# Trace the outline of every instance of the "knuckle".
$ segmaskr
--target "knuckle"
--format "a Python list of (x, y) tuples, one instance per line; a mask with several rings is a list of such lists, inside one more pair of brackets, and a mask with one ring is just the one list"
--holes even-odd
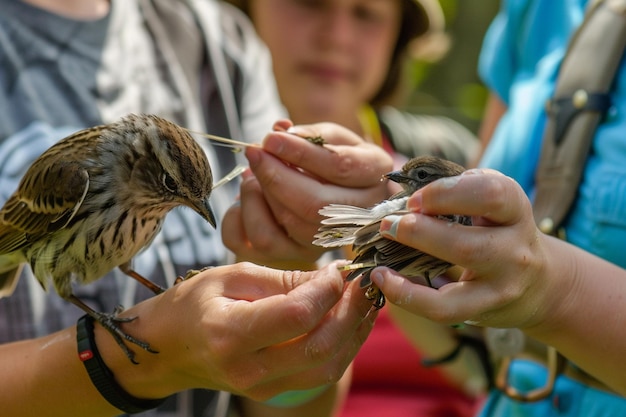
[(305, 347), (305, 353), (306, 357), (310, 359), (314, 363), (324, 363), (331, 359), (335, 351), (335, 349), (332, 343), (330, 343), (328, 338), (321, 338), (321, 340), (317, 339), (310, 343)]
[(483, 197), (484, 201), (488, 202), (490, 211), (498, 212), (508, 206), (512, 200), (509, 187), (500, 177), (495, 177), (487, 181), (487, 185), (484, 189), (484, 195)]
[(284, 178), (279, 171), (279, 170), (272, 166), (268, 166), (263, 169), (255, 171), (255, 175), (259, 182), (263, 187), (267, 187), (279, 185), (284, 182)]
[(346, 181), (351, 179), (354, 177), (355, 167), (357, 163), (354, 158), (344, 153), (338, 153), (334, 159), (336, 159), (332, 165), (335, 171), (334, 174), (339, 181)]

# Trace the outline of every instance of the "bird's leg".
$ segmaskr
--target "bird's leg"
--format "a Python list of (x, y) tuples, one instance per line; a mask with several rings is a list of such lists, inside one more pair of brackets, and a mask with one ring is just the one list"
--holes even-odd
[(157, 295), (163, 293), (166, 289), (152, 282), (144, 277), (140, 274), (133, 270), (130, 266), (130, 264), (124, 264), (119, 266), (119, 269), (127, 275), (136, 280), (145, 286)]
[(128, 347), (124, 341), (132, 343), (151, 353), (158, 353), (158, 351), (153, 350), (148, 343), (139, 340), (123, 332), (118, 323), (130, 322), (138, 317), (118, 317), (118, 313), (121, 311), (121, 307), (116, 308), (113, 314), (97, 312), (87, 305), (74, 295), (70, 293), (65, 299), (80, 308), (105, 328), (110, 333), (132, 363), (139, 364), (134, 360), (135, 353)]
[(175, 279), (174, 284), (175, 285), (194, 277), (194, 276), (199, 274), (200, 273), (209, 269), (214, 268), (211, 266), (207, 266), (198, 270), (196, 269), (192, 269), (188, 270), (184, 277), (180, 276), (179, 276)]

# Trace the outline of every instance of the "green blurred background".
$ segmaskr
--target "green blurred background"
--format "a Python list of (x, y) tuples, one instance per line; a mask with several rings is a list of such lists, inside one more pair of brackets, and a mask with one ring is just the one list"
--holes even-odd
[(451, 41), (451, 46), (444, 58), (434, 64), (415, 61), (410, 64), (410, 92), (405, 108), (412, 112), (426, 114), (437, 114), (447, 116), (461, 123), (476, 134), (482, 115), (487, 93), (477, 74), (477, 62), (483, 38), (489, 24), (497, 12), (500, 4), (500, 0), (440, 0), (446, 19), (446, 29)]

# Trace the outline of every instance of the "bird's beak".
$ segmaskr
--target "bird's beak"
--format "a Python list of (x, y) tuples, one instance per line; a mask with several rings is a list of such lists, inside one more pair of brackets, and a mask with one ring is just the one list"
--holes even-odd
[(194, 201), (191, 207), (201, 216), (215, 228), (216, 228), (216, 223), (215, 216), (210, 206), (208, 198), (198, 201)]
[(401, 184), (409, 182), (410, 178), (410, 177), (406, 176), (402, 171), (399, 170), (397, 171), (390, 172), (384, 175), (383, 177), (394, 182)]

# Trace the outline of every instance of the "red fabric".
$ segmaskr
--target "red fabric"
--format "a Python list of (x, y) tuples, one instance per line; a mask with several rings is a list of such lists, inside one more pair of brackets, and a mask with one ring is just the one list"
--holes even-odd
[(450, 385), (437, 368), (427, 368), (421, 365), (421, 357), (416, 349), (388, 317), (387, 309), (383, 308), (380, 312), (373, 330), (355, 359), (353, 370), (353, 381), (340, 417), (414, 417), (418, 416), (439, 417), (465, 417), (472, 416), (477, 412), (478, 402), (469, 398)]

